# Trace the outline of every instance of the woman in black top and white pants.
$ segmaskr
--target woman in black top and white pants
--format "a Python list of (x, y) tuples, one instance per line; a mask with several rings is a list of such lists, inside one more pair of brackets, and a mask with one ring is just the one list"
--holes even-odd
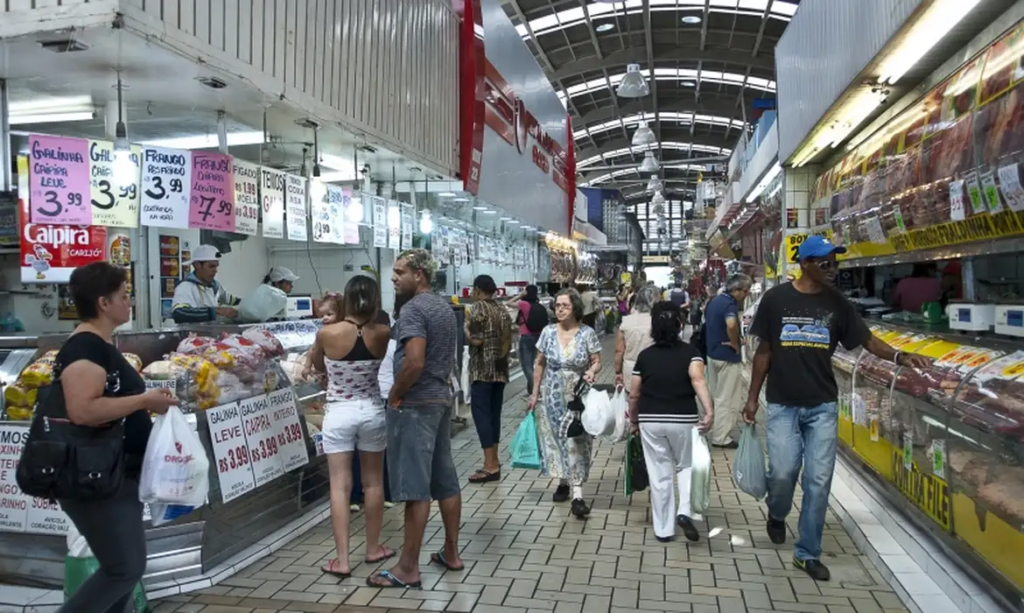
[[(630, 393), (630, 416), (633, 432), (640, 432), (650, 484), (654, 532), (660, 542), (673, 540), (676, 522), (690, 541), (699, 541), (699, 534), (690, 517), (690, 493), (693, 428), (698, 427), (702, 433), (712, 425), (713, 408), (704, 373), (704, 363), (700, 353), (679, 338), (682, 325), (680, 308), (669, 302), (658, 302), (651, 311), (651, 335), (655, 344), (639, 353), (633, 372)], [(697, 396), (705, 410), (703, 416), (698, 415)], [(679, 506), (673, 486), (674, 476), (678, 486)]]

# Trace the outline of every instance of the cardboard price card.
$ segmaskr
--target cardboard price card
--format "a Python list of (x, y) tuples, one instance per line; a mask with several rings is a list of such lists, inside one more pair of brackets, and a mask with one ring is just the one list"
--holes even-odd
[(303, 435), (295, 393), (293, 387), (273, 392), (268, 396), (273, 427), (277, 441), (278, 456), (283, 470), (286, 472), (307, 464), (309, 460), (308, 453)]
[(206, 412), (222, 499), (226, 503), (254, 489), (256, 485), (246, 439), (244, 435), (239, 403), (234, 403), (210, 409)]
[(285, 197), (285, 173), (266, 168), (260, 168), (260, 190), (262, 203), (263, 225), (263, 237), (284, 239)]
[(143, 150), (141, 216), (141, 224), (149, 226), (184, 229), (188, 229), (192, 178), (192, 152), (185, 150), (178, 150), (146, 146)]
[(271, 408), (266, 394), (238, 402), (243, 430), (249, 453), (249, 457), (256, 488), (281, 476), (284, 472), (280, 460), (275, 428), (271, 419)]
[(218, 153), (194, 152), (192, 159), (192, 177), (188, 227), (228, 232), (233, 232), (235, 228), (235, 216), (234, 205), (235, 195), (233, 157)]
[(286, 216), (288, 239), (296, 241), (306, 241), (308, 236), (307, 225), (306, 186), (307, 182), (305, 178), (293, 175), (286, 175)]
[(29, 140), (29, 182), (31, 211), (30, 218), (33, 223), (76, 225), (90, 225), (92, 221), (92, 208), (89, 202), (91, 190), (89, 176), (89, 140), (39, 135), (30, 135)]
[(89, 144), (90, 176), (90, 198), (92, 209), (92, 225), (134, 228), (139, 226), (140, 179), (142, 153), (142, 148), (133, 145), (127, 158), (131, 164), (127, 172), (117, 166), (113, 142), (92, 140)]
[(235, 226), (235, 232), (252, 236), (258, 235), (258, 222), (260, 206), (259, 192), (258, 188), (259, 184), (260, 170), (259, 166), (235, 159), (234, 164)]

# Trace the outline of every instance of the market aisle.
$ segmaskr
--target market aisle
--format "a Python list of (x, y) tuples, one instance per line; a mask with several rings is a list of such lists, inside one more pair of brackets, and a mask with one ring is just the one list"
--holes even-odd
[[(364, 586), (365, 577), (382, 565), (357, 565), (352, 579), (340, 582), (319, 572), (320, 565), (333, 555), (333, 540), (326, 522), (240, 573), (209, 589), (157, 602), (157, 613), (176, 611), (212, 613), (329, 612), (406, 610), (413, 609), (483, 613), (603, 613), (641, 610), (690, 613), (733, 613), (775, 610), (796, 613), (875, 613), (905, 611), (899, 599), (868, 559), (858, 554), (853, 542), (830, 512), (825, 532), (826, 562), (833, 571), (833, 582), (818, 585), (790, 566), (791, 546), (774, 547), (764, 533), (764, 507), (736, 489), (730, 476), (730, 452), (714, 451), (713, 511), (706, 523), (720, 532), (695, 544), (683, 540), (663, 546), (653, 538), (646, 492), (630, 499), (622, 495), (622, 447), (598, 444), (592, 478), (585, 491), (595, 510), (585, 523), (570, 517), (568, 504), (551, 503), (551, 483), (531, 471), (505, 469), (502, 482), (464, 489), (462, 542), (466, 571), (444, 572), (424, 564), (424, 590), (383, 590)], [(473, 427), (458, 433), (453, 442), (457, 466), (465, 478), (481, 464)], [(509, 441), (526, 407), (522, 378), (509, 386), (504, 433)], [(401, 545), (402, 511), (397, 507), (386, 512), (384, 535), (392, 548)], [(427, 530), (424, 558), (441, 546), (443, 531), (436, 509)], [(613, 339), (605, 338), (603, 381), (611, 383)], [(362, 516), (355, 518), (353, 547), (361, 548)], [(796, 528), (794, 516), (790, 521), (791, 540)], [(361, 549), (354, 550), (353, 560), (361, 559)], [(698, 524), (706, 538), (707, 527)]]

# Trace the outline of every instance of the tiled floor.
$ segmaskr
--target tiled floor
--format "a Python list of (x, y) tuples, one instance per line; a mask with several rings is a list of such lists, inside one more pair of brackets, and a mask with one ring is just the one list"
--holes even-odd
[[(700, 542), (657, 543), (651, 530), (647, 492), (628, 498), (622, 495), (622, 447), (602, 443), (596, 447), (594, 467), (585, 492), (595, 509), (586, 523), (570, 517), (568, 505), (551, 503), (552, 483), (532, 471), (505, 469), (502, 482), (464, 488), (462, 543), (466, 571), (443, 572), (426, 564), (429, 553), (439, 548), (444, 536), (436, 508), (428, 526), (423, 563), (423, 590), (383, 590), (365, 586), (365, 578), (381, 565), (356, 565), (352, 578), (341, 582), (320, 573), (319, 566), (334, 555), (330, 528), (326, 522), (280, 550), (210, 589), (157, 602), (156, 613), (176, 611), (209, 613), (342, 612), (379, 613), (412, 609), (482, 613), (621, 613), (632, 612), (732, 613), (770, 611), (801, 613), (875, 613), (905, 611), (899, 599), (867, 557), (861, 555), (831, 512), (825, 530), (825, 561), (833, 571), (833, 581), (818, 585), (789, 564), (796, 517), (790, 517), (790, 545), (773, 546), (764, 533), (764, 507), (735, 488), (730, 475), (731, 452), (714, 451), (713, 512), (706, 518)], [(466, 477), (480, 465), (480, 453), (472, 427), (458, 434), (453, 443), (457, 467)], [(526, 407), (521, 379), (506, 392), (505, 441), (509, 440)], [(392, 549), (401, 547), (402, 511), (398, 506), (386, 512), (384, 535)], [(352, 560), (362, 559), (362, 516), (355, 517)], [(602, 380), (611, 381), (611, 363), (606, 362)]]

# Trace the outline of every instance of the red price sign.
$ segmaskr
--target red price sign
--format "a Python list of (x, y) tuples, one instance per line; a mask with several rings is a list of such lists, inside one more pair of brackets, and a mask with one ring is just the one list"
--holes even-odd
[(239, 403), (232, 403), (227, 405), (209, 409), (206, 414), (223, 502), (228, 502), (255, 488), (255, 481), (251, 466)]
[(275, 447), (279, 450), (281, 464), (284, 471), (289, 471), (306, 464), (309, 460), (307, 446), (303, 435), (294, 389), (289, 388), (271, 393), (268, 397), (271, 408), (271, 415), (275, 433), (276, 443)]
[(271, 418), (271, 406), (267, 395), (262, 395), (239, 402), (239, 411), (247, 444), (252, 473), (257, 487), (282, 475), (284, 471), (278, 455), (279, 447), (276, 440), (276, 431)]

